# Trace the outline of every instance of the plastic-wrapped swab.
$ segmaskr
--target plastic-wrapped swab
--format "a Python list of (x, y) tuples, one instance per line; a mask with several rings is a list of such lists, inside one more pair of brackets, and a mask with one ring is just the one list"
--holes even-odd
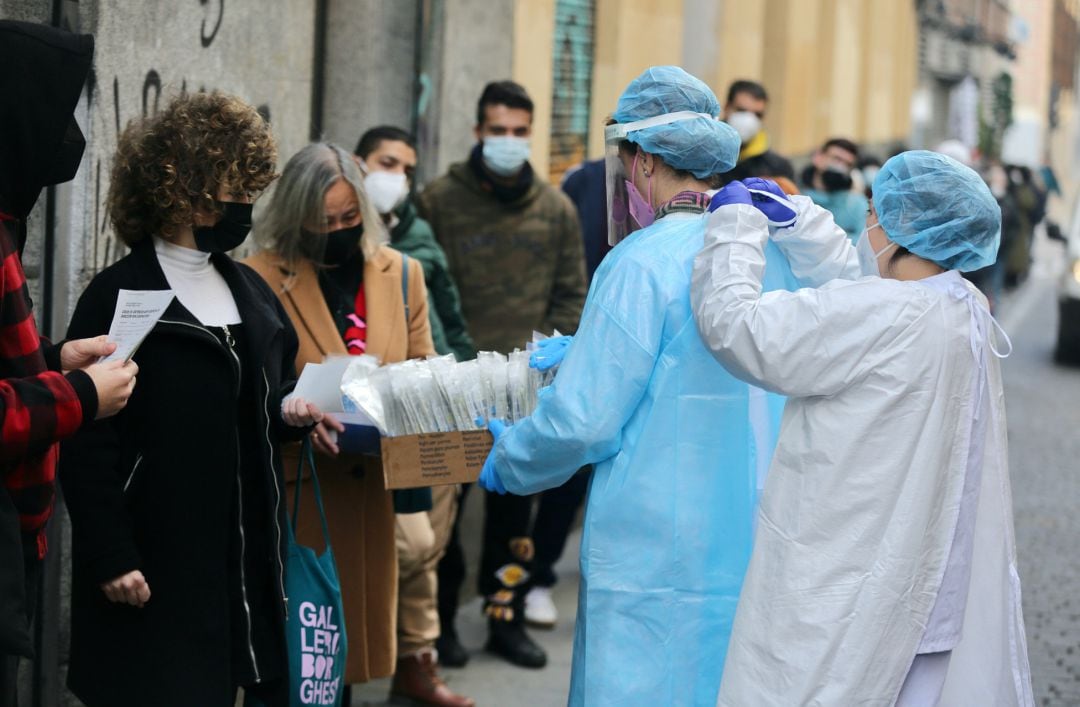
[(508, 356), (492, 352), (481, 352), (475, 360), (457, 363), (452, 356), (434, 357), (424, 361), (408, 361), (377, 368), (374, 360), (358, 360), (348, 368), (342, 383), (342, 393), (347, 398), (346, 407), (354, 406), (366, 412), (384, 435), (390, 437), (415, 434), (478, 429), (477, 419), (501, 419), (515, 424), (529, 415), (536, 409), (539, 390), (549, 378), (529, 366), (530, 352), (516, 351)]
[(507, 367), (507, 394), (510, 409), (509, 420), (512, 424), (518, 422), (529, 414), (533, 408), (529, 404), (529, 395), (527, 389), (529, 385), (529, 351), (515, 351), (509, 355)]

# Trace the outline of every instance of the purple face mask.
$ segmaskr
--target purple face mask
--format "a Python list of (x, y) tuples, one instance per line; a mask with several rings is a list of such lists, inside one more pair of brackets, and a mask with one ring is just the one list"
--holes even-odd
[[(648, 199), (643, 198), (639, 191), (631, 180), (625, 180), (628, 199), (628, 206), (630, 214), (642, 229), (649, 226), (655, 221), (655, 211), (651, 205), (651, 174), (648, 178)], [(635, 153), (631, 176), (636, 172), (638, 157)]]

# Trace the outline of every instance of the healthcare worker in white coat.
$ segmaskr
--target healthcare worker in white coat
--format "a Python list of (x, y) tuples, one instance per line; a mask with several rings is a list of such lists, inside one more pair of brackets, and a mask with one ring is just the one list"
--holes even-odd
[[(585, 464), (594, 463), (585, 516), (580, 561), (582, 570), (569, 701), (570, 705), (710, 705), (715, 701), (734, 609), (750, 553), (760, 458), (771, 454), (770, 424), (778, 427), (780, 404), (770, 418), (770, 405), (780, 401), (730, 376), (703, 346), (691, 313), (689, 296), (692, 261), (703, 245), (706, 211), (717, 175), (730, 169), (737, 159), (740, 138), (732, 128), (716, 119), (721, 106), (708, 86), (677, 67), (653, 67), (634, 80), (621, 96), (607, 132), (611, 157), (613, 227), (616, 236), (634, 230), (610, 252), (595, 276), (580, 325), (551, 386), (543, 390), (536, 413), (501, 432), (480, 480), (489, 489), (528, 494), (560, 485)], [(767, 288), (795, 286), (787, 262), (774, 246), (766, 270)]]
[(999, 357), (1009, 345), (987, 310), (986, 299), (957, 272), (980, 269), (996, 260), (1001, 210), (976, 172), (941, 154), (913, 150), (891, 158), (876, 177), (865, 231), (854, 249), (827, 213), (800, 197), (792, 197), (795, 225), (774, 231), (771, 240), (787, 253), (795, 274), (817, 288), (762, 294), (763, 249), (771, 239), (765, 215), (787, 208), (778, 202), (754, 202), (742, 184), (733, 184), (715, 197), (703, 250), (695, 261), (692, 300), (699, 331), (711, 352), (737, 377), (788, 396), (778, 443), (760, 505), (752, 560), (740, 600), (717, 704), (727, 707), (811, 705), (990, 706), (1033, 704), (1015, 553), (1007, 460), (1005, 411)]

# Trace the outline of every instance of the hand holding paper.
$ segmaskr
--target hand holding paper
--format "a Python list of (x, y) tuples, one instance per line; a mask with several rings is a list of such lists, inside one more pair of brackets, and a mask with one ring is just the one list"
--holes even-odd
[(94, 364), (84, 369), (86, 374), (90, 377), (95, 387), (98, 398), (98, 406), (96, 419), (102, 419), (116, 414), (122, 410), (126, 405), (135, 388), (138, 366), (132, 361), (126, 361), (112, 360)]
[(315, 425), (323, 421), (323, 415), (318, 406), (308, 402), (303, 398), (295, 396), (290, 396), (283, 401), (282, 408), (282, 414), (284, 422), (291, 427), (305, 427)]
[(344, 425), (331, 414), (324, 414), (323, 419), (315, 428), (311, 434), (313, 444), (316, 450), (322, 454), (331, 457), (336, 457), (341, 452), (338, 443), (338, 435), (346, 431)]
[(74, 340), (66, 342), (62, 348), (60, 356), (62, 372), (67, 372), (85, 368), (110, 355), (115, 352), (117, 346), (108, 340), (108, 336), (102, 335), (94, 338)]
[(138, 347), (155, 326), (174, 298), (173, 290), (154, 290), (138, 291), (121, 289), (118, 293), (117, 303), (107, 340), (116, 343), (116, 349), (103, 360), (110, 361), (127, 361), (133, 356)]

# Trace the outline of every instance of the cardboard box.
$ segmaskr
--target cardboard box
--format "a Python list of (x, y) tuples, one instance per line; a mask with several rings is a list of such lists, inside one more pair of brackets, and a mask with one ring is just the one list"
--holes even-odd
[(401, 489), (475, 482), (493, 445), (492, 434), (485, 429), (463, 432), (451, 432), (381, 438), (381, 455), (386, 489)]

